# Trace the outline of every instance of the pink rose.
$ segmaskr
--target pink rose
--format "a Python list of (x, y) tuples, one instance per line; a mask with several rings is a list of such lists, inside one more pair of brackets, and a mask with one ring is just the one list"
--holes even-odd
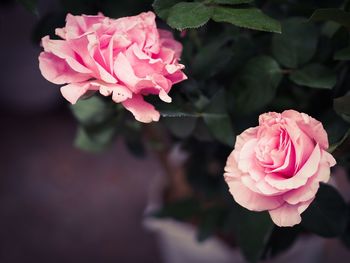
[(268, 210), (271, 217), (275, 224), (279, 226), (292, 226), (301, 222), (301, 214), (310, 204), (313, 200), (321, 182), (327, 182), (330, 177), (330, 168), (336, 164), (335, 159), (326, 151), (329, 146), (326, 132), (320, 122), (304, 113), (300, 113), (293, 110), (287, 110), (280, 114), (273, 112), (262, 114), (259, 118), (259, 126), (247, 129), (237, 137), (235, 148), (228, 158), (224, 176), (230, 191), (237, 203), (250, 210), (257, 211)]
[(178, 63), (182, 50), (182, 45), (173, 38), (172, 33), (165, 30), (157, 29), (155, 21), (155, 15), (151, 11), (134, 16), (117, 19), (111, 19), (100, 14), (96, 16), (80, 16), (66, 15), (66, 27), (56, 29), (56, 34), (64, 40), (53, 40), (46, 36), (41, 40), (44, 50), (39, 57), (39, 65), (42, 75), (48, 80), (56, 84), (67, 84), (61, 88), (62, 95), (73, 104), (85, 94), (98, 91), (105, 96), (111, 95), (113, 101), (120, 103), (135, 116), (138, 121), (144, 122), (159, 121), (160, 113), (150, 104), (144, 101), (143, 95), (156, 94), (165, 102), (172, 102), (168, 94), (172, 85), (186, 79), (185, 75), (182, 71), (184, 66)]

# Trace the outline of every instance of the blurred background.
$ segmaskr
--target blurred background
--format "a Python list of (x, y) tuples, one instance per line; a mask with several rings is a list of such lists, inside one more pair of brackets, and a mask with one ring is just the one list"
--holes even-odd
[[(41, 49), (35, 35), (38, 19), (15, 1), (1, 1), (0, 12), (0, 56), (2, 63), (0, 73), (0, 112), (2, 123), (0, 131), (1, 144), (0, 159), (0, 263), (25, 262), (159, 262), (159, 257), (153, 237), (142, 228), (143, 211), (146, 204), (149, 184), (160, 169), (155, 159), (150, 156), (143, 159), (137, 159), (128, 152), (123, 142), (118, 140), (109, 150), (97, 155), (74, 149), (73, 142), (76, 130), (76, 123), (59, 91), (59, 87), (48, 82), (40, 74), (37, 58)], [(40, 13), (58, 8), (56, 1), (45, 1), (39, 3)], [(123, 13), (128, 10), (122, 8)]]
[[(105, 15), (116, 17), (137, 14), (142, 11), (151, 10), (151, 0), (114, 1), (86, 1), (82, 11), (81, 0), (74, 1), (66, 0), (57, 1), (53, 0), (39, 1), (38, 8), (40, 12), (38, 17), (29, 12), (13, 0), (1, 0), (0, 9), (0, 103), (0, 112), (2, 123), (0, 131), (1, 148), (0, 157), (0, 263), (50, 262), (145, 262), (161, 263), (161, 257), (155, 236), (143, 227), (144, 212), (152, 183), (163, 171), (158, 159), (149, 153), (145, 158), (137, 158), (129, 152), (123, 140), (119, 139), (107, 150), (99, 154), (92, 154), (76, 149), (73, 145), (77, 124), (59, 91), (59, 87), (48, 82), (40, 74), (37, 58), (41, 50), (40, 38), (52, 28), (63, 26), (66, 12), (94, 14), (100, 9)], [(348, 262), (349, 253), (337, 240), (327, 239), (327, 257), (323, 258), (322, 262)], [(344, 174), (339, 174), (340, 180), (344, 179), (344, 192), (348, 190)]]

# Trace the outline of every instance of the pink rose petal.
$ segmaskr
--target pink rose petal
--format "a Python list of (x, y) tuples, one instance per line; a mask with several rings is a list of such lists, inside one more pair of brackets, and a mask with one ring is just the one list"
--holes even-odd
[(313, 176), (316, 172), (317, 171), (321, 156), (320, 149), (318, 145), (317, 144), (309, 158), (304, 165), (294, 176), (287, 179), (276, 175), (271, 174), (266, 176), (265, 180), (272, 186), (278, 189), (282, 190), (291, 189), (295, 189), (300, 187), (304, 185), (307, 181), (309, 177)]
[(79, 82), (87, 80), (91, 77), (87, 74), (84, 74), (76, 71), (71, 68), (64, 59), (62, 59), (51, 53), (42, 52), (39, 56), (39, 67), (43, 76), (49, 81), (56, 84), (64, 84), (74, 82)]
[(267, 210), (274, 209), (280, 206), (284, 201), (280, 198), (271, 198), (254, 192), (249, 189), (240, 182), (236, 180), (228, 181), (229, 190), (232, 195), (237, 203), (246, 208), (250, 210), (257, 211), (262, 211)]
[(154, 107), (150, 104), (144, 101), (142, 96), (140, 95), (135, 95), (130, 99), (126, 100), (122, 102), (123, 106), (128, 110), (134, 115), (135, 119), (141, 122), (148, 123), (154, 121), (158, 121), (160, 117), (160, 115), (158, 111), (156, 111)]
[(62, 87), (61, 88), (61, 92), (64, 98), (70, 102), (70, 103), (75, 104), (79, 98), (81, 98), (87, 91), (91, 90), (96, 91), (97, 89), (88, 82), (82, 82), (80, 83), (74, 83), (66, 85)]

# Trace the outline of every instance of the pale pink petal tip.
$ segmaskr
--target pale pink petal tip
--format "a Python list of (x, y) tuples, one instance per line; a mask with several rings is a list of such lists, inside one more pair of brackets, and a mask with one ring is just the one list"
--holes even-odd
[(133, 98), (127, 100), (123, 102), (122, 101), (123, 106), (133, 114), (136, 120), (137, 120), (144, 123), (149, 123), (153, 121), (159, 121), (160, 115), (160, 113), (156, 110), (155, 110), (154, 106), (144, 101), (143, 97), (140, 95), (134, 95)]

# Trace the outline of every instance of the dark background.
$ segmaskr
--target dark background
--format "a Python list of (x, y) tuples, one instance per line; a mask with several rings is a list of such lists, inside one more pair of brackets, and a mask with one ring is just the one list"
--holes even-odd
[[(51, 262), (159, 262), (159, 257), (153, 236), (142, 227), (143, 211), (147, 201), (147, 191), (152, 180), (161, 170), (154, 158), (138, 159), (130, 155), (122, 141), (117, 141), (110, 150), (98, 155), (83, 152), (73, 147), (76, 124), (68, 109), (67, 104), (59, 92), (59, 87), (48, 82), (41, 76), (38, 66), (38, 55), (42, 48), (32, 40), (33, 30), (39, 20), (16, 2), (2, 1), (0, 7), (0, 114), (1, 118), (0, 139), (0, 263)], [(55, 1), (42, 1), (40, 11), (55, 9)]]
[[(37, 58), (41, 50), (38, 41), (39, 32), (37, 26), (39, 19), (13, 1), (0, 1), (0, 115), (1, 119), (0, 138), (0, 263), (53, 262), (132, 262), (160, 262), (160, 254), (157, 249), (155, 237), (142, 227), (143, 212), (147, 202), (148, 191), (155, 177), (163, 173), (156, 159), (152, 154), (143, 159), (137, 159), (128, 152), (123, 142), (119, 140), (106, 152), (96, 155), (83, 152), (74, 148), (73, 143), (77, 124), (68, 109), (67, 103), (59, 93), (59, 87), (46, 81), (40, 74)], [(335, 240), (328, 240), (326, 262), (346, 262), (349, 257), (348, 252)], [(40, 1), (40, 12), (44, 14), (59, 8), (56, 0)], [(117, 15), (131, 15), (128, 8), (132, 7), (132, 1), (116, 10), (104, 10)], [(151, 9), (150, 1), (143, 1), (142, 5)], [(47, 20), (53, 22), (55, 17), (49, 14)]]

